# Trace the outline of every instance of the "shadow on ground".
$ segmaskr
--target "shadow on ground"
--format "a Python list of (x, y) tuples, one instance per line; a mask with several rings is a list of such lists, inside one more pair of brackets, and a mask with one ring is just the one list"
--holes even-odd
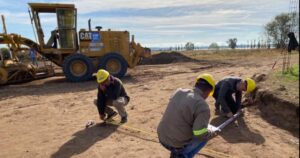
[(87, 150), (96, 143), (106, 138), (116, 131), (118, 127), (117, 125), (109, 125), (105, 124), (101, 123), (103, 124), (98, 124), (89, 128), (84, 129), (75, 133), (74, 136), (76, 136), (61, 146), (59, 150), (50, 157), (52, 158), (69, 158), (75, 155), (81, 154)]
[(284, 99), (278, 96), (274, 94), (276, 93), (268, 90), (260, 90), (255, 93), (256, 94), (255, 98), (258, 103), (257, 107), (260, 112), (260, 116), (265, 120), (271, 124), (288, 131), (294, 136), (299, 138), (299, 100), (298, 102), (294, 102), (286, 98)]
[[(252, 143), (258, 145), (264, 143), (265, 141), (264, 137), (258, 133), (256, 133), (250, 130), (245, 122), (243, 117), (240, 117), (234, 122), (225, 127), (219, 135), (225, 139), (228, 143)], [(221, 125), (222, 123), (226, 121), (226, 117), (225, 119), (222, 115), (221, 117), (217, 117), (212, 120), (211, 120), (210, 124), (217, 126)]]

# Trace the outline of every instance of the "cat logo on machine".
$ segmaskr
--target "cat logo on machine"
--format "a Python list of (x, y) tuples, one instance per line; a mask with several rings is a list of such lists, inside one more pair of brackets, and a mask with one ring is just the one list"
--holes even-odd
[(100, 32), (80, 32), (79, 35), (79, 39), (84, 41), (88, 41), (97, 42), (101, 41), (101, 37), (99, 33)]
[(92, 39), (92, 32), (80, 32), (79, 35), (79, 39), (82, 40), (87, 41), (91, 41)]

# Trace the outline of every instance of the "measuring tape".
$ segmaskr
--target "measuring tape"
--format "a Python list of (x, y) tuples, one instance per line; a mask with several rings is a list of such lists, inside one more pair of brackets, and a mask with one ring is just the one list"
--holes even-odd
[[(127, 124), (122, 124), (117, 122), (117, 121), (112, 120), (110, 121), (106, 121), (106, 123), (114, 125), (119, 126), (125, 129), (134, 131), (140, 133), (146, 134), (151, 136), (156, 139), (158, 139), (157, 135), (152, 132), (150, 132), (137, 128), (131, 126)], [(201, 153), (200, 155), (202, 154), (210, 156), (217, 158), (228, 158), (233, 157), (224, 153), (215, 151), (211, 149), (210, 149), (203, 147), (205, 148), (201, 149)], [(159, 141), (154, 141), (157, 143), (159, 143)]]

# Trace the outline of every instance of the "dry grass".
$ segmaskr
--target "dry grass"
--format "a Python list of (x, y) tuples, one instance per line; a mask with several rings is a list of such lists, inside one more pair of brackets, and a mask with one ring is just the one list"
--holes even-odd
[[(253, 49), (249, 50), (237, 49), (226, 49), (222, 50), (201, 50), (187, 51), (179, 52), (182, 54), (190, 58), (198, 60), (217, 61), (226, 62), (230, 62), (234, 61), (239, 60), (242, 58), (246, 58), (249, 60), (253, 59), (253, 60), (259, 57), (272, 57), (274, 58), (282, 56), (282, 50), (268, 49)], [(155, 55), (161, 53), (163, 53), (161, 52), (156, 51), (151, 53), (153, 54), (151, 55)], [(163, 51), (163, 52), (168, 53), (176, 52), (177, 51), (173, 51), (167, 52), (169, 51)]]
[[(269, 88), (270, 90), (275, 92), (278, 96), (286, 100), (288, 100), (295, 103), (298, 103), (297, 105), (299, 106), (299, 70), (296, 75), (295, 77), (295, 75), (291, 73), (284, 74), (283, 75), (281, 71), (274, 71), (268, 75), (267, 79), (264, 83), (264, 86)], [(295, 64), (294, 66), (297, 71), (297, 68), (299, 69), (299, 64)]]
[(227, 49), (229, 50), (217, 50), (219, 51), (213, 50), (215, 51), (210, 50), (190, 51), (184, 52), (184, 54), (192, 58), (198, 59), (209, 60), (228, 60), (226, 61), (234, 60), (238, 60), (242, 58), (252, 58), (263, 57), (272, 56), (274, 57), (282, 55), (280, 50), (270, 50), (266, 49), (252, 50), (231, 50)]

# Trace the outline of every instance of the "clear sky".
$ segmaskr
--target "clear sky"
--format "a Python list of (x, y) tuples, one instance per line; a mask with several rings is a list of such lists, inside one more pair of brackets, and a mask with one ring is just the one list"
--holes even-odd
[[(21, 0), (0, 0), (0, 14), (5, 14), (8, 33), (16, 33), (28, 38), (34, 40), (34, 36), (28, 13), (28, 2), (67, 3), (74, 3), (77, 8), (78, 16), (77, 28), (88, 28), (88, 19), (92, 18), (92, 26), (102, 26), (104, 30), (110, 29), (115, 30), (126, 30), (135, 35), (135, 40), (148, 47), (162, 47), (173, 46), (190, 42), (203, 46), (216, 42), (220, 45), (225, 45), (228, 38), (237, 38), (239, 44), (252, 40), (262, 38), (264, 25), (270, 21), (277, 15), (284, 12), (289, 13), (290, 0), (195, 0), (62, 0), (37, 0), (33, 1)], [(43, 20), (44, 32), (49, 31), (54, 29), (57, 23), (55, 16), (45, 15)]]

